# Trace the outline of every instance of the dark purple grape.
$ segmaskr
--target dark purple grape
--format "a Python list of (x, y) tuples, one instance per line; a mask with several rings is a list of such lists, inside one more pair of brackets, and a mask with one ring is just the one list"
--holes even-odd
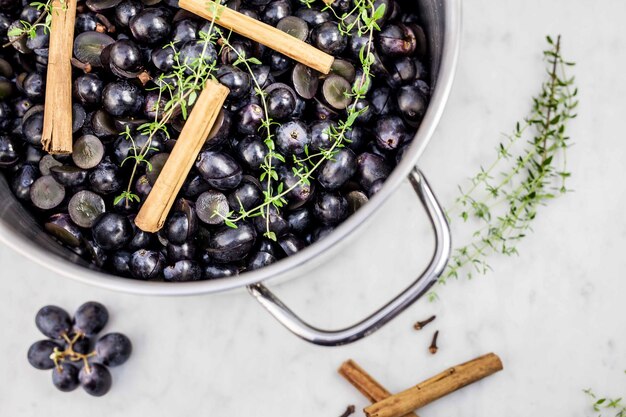
[(115, 12), (115, 19), (118, 24), (124, 27), (128, 26), (131, 19), (137, 15), (143, 9), (143, 5), (140, 1), (134, 0), (124, 0), (116, 7)]
[(118, 116), (131, 115), (137, 113), (141, 107), (144, 99), (138, 87), (126, 81), (118, 81), (107, 84), (102, 93), (102, 100), (104, 109), (113, 116)]
[(83, 237), (81, 232), (75, 224), (71, 220), (69, 215), (64, 213), (59, 213), (50, 217), (44, 225), (46, 231), (63, 243), (71, 247), (79, 247), (83, 241)]
[(387, 87), (380, 87), (380, 88), (373, 90), (370, 97), (370, 103), (371, 103), (373, 112), (377, 115), (383, 116), (392, 113), (396, 111), (396, 104), (391, 90)]
[(337, 123), (333, 121), (329, 120), (324, 120), (315, 122), (310, 126), (311, 138), (310, 145), (310, 149), (314, 151), (318, 151), (322, 149), (330, 149), (332, 145), (331, 136), (332, 132), (337, 129)]
[(41, 370), (46, 370), (54, 368), (56, 363), (50, 358), (55, 349), (62, 350), (61, 345), (51, 340), (41, 340), (32, 344), (28, 351), (27, 356), (28, 362), (35, 368)]
[(425, 113), (427, 105), (427, 102), (425, 98), (418, 88), (414, 86), (404, 86), (399, 89), (397, 98), (398, 108), (405, 120), (413, 126), (417, 126), (421, 121)]
[(132, 238), (132, 225), (127, 217), (116, 213), (104, 213), (94, 225), (92, 231), (95, 242), (105, 250), (118, 250), (125, 246)]
[(253, 135), (249, 135), (238, 142), (236, 149), (238, 158), (252, 171), (258, 171), (264, 162), (268, 152), (267, 146), (259, 136)]
[(372, 184), (368, 191), (368, 195), (370, 198), (376, 194), (384, 185), (384, 179), (379, 179)]
[(172, 46), (168, 45), (164, 47), (156, 47), (152, 52), (151, 56), (151, 60), (154, 66), (158, 69), (162, 71), (170, 71), (175, 63), (174, 57), (176, 52)]
[(411, 29), (403, 24), (398, 23), (396, 24), (390, 24), (382, 28), (382, 30), (378, 35), (378, 48), (383, 55), (391, 57), (411, 55), (415, 50), (417, 44), (415, 36)]
[(130, 265), (130, 271), (133, 277), (138, 279), (145, 280), (157, 278), (162, 272), (164, 265), (164, 257), (161, 253), (145, 249), (141, 249), (131, 254)]
[(289, 204), (289, 208), (292, 209), (299, 208), (308, 202), (314, 194), (315, 190), (314, 184), (309, 181), (308, 183), (302, 181), (300, 176), (296, 174), (293, 167), (282, 166), (277, 169), (280, 182), (284, 185), (284, 190), (291, 190), (285, 196)]
[(301, 235), (305, 233), (309, 230), (312, 225), (313, 221), (312, 215), (309, 209), (306, 208), (302, 208), (297, 210), (293, 211), (288, 214), (286, 219), (289, 226), (290, 231), (297, 234)]
[(234, 99), (239, 99), (249, 94), (252, 84), (251, 78), (248, 73), (241, 70), (236, 67), (229, 65), (224, 65), (217, 70), (217, 77), (220, 83), (228, 87), (230, 91), (229, 98)]
[(44, 94), (45, 90), (45, 80), (42, 74), (35, 72), (29, 74), (25, 79), (23, 83), (23, 89), (26, 96), (32, 100), (39, 100), (43, 99)]
[(165, 139), (162, 135), (156, 133), (150, 136), (138, 133), (133, 135), (133, 141), (131, 142), (128, 138), (121, 136), (117, 139), (113, 145), (113, 153), (118, 164), (122, 164), (129, 156), (135, 155), (135, 150), (139, 154), (141, 149), (145, 149), (149, 146), (151, 149), (144, 153), (146, 158), (150, 158), (158, 152), (162, 152), (165, 147), (164, 143)]
[(117, 251), (112, 255), (111, 260), (111, 265), (116, 275), (123, 276), (127, 277), (131, 275), (130, 270), (130, 265), (131, 253), (124, 251)]
[(91, 337), (92, 336), (98, 333), (104, 328), (108, 321), (109, 316), (108, 311), (105, 306), (100, 303), (93, 301), (82, 304), (76, 311), (74, 317), (74, 329), (77, 333)]
[(39, 172), (38, 168), (34, 166), (29, 164), (25, 164), (19, 169), (15, 175), (11, 184), (12, 191), (18, 199), (26, 201), (30, 201), (30, 191), (33, 184), (39, 176)]
[(44, 210), (48, 210), (59, 206), (63, 201), (65, 197), (65, 188), (60, 184), (50, 175), (47, 176), (42, 176), (35, 181), (30, 188), (30, 201), (38, 208)]
[(78, 374), (78, 377), (80, 384), (87, 393), (93, 396), (99, 397), (105, 395), (110, 390), (112, 383), (111, 374), (105, 366), (96, 363), (91, 365), (88, 367), (83, 367)]
[(248, 255), (254, 245), (256, 238), (256, 232), (253, 227), (246, 223), (239, 223), (237, 228), (232, 228), (225, 226), (217, 230), (212, 234), (208, 243), (208, 247), (207, 251), (214, 260), (221, 263), (228, 263), (242, 260)]
[(220, 225), (224, 223), (224, 217), (228, 216), (230, 209), (226, 196), (220, 192), (211, 190), (205, 192), (199, 196), (196, 202), (196, 206), (198, 218), (203, 222), (210, 225)]
[(146, 176), (150, 184), (154, 186), (158, 178), (170, 155), (171, 154), (165, 153), (159, 153), (152, 156), (149, 161), (152, 169), (148, 169)]
[(123, 334), (119, 333), (109, 333), (98, 339), (95, 344), (95, 350), (96, 354), (95, 359), (102, 364), (109, 367), (113, 367), (121, 365), (128, 360), (132, 352), (132, 344), (129, 338)]
[(86, 252), (89, 256), (91, 262), (99, 268), (101, 268), (105, 265), (108, 260), (108, 253), (101, 247), (94, 242), (93, 239), (83, 238), (83, 241)]
[(252, 135), (256, 134), (259, 130), (262, 124), (265, 115), (263, 109), (260, 105), (254, 103), (250, 103), (243, 107), (239, 112), (239, 123), (237, 126), (238, 131), (243, 134)]
[(351, 103), (352, 99), (350, 96), (351, 86), (347, 80), (340, 76), (334, 74), (327, 77), (322, 86), (323, 97), (329, 105), (338, 110), (344, 109)]
[(169, 242), (180, 245), (184, 243), (194, 235), (197, 230), (197, 224), (195, 220), (190, 220), (186, 214), (182, 212), (174, 212), (167, 221), (164, 229), (167, 234), (167, 238)]
[(301, 7), (295, 12), (295, 16), (300, 18), (307, 22), (310, 26), (314, 27), (330, 20), (331, 17), (329, 12), (325, 10), (322, 11), (318, 9), (311, 7)]
[(139, 42), (152, 45), (161, 42), (170, 34), (171, 28), (171, 21), (166, 10), (162, 8), (148, 8), (141, 11), (131, 18), (129, 22), (130, 29), (135, 39)]
[(272, 233), (277, 237), (280, 237), (289, 231), (289, 227), (287, 222), (279, 211), (273, 206), (269, 206), (269, 208), (264, 209), (262, 215), (253, 218), (253, 223), (258, 233), (264, 235), (268, 233), (268, 229)]
[(165, 281), (172, 282), (179, 282), (196, 281), (202, 279), (203, 272), (199, 265), (195, 262), (190, 260), (181, 260), (176, 262), (173, 266), (166, 267), (163, 272)]
[(321, 170), (317, 177), (320, 184), (325, 188), (329, 190), (336, 190), (340, 188), (353, 176), (357, 169), (356, 156), (353, 151), (347, 148), (342, 148), (335, 152), (333, 158), (328, 160), (321, 165)]
[(276, 25), (277, 28), (282, 31), (304, 42), (308, 37), (309, 33), (309, 28), (307, 23), (302, 19), (295, 16), (286, 16), (279, 21)]
[(143, 66), (142, 60), (143, 58), (142, 53), (138, 46), (132, 41), (125, 39), (121, 39), (110, 45), (109, 54), (111, 64), (122, 70), (132, 72), (139, 71)]
[(356, 70), (353, 64), (346, 60), (342, 59), (335, 59), (331, 67), (331, 73), (340, 76), (346, 80), (351, 83), (355, 81), (356, 75)]
[(74, 44), (73, 49), (74, 55), (80, 62), (91, 65), (93, 67), (100, 67), (102, 64), (100, 58), (102, 51), (109, 45), (115, 42), (113, 38), (103, 33), (93, 31), (89, 31), (78, 34), (74, 40)]
[(101, 162), (105, 152), (104, 146), (100, 140), (95, 135), (83, 135), (74, 142), (72, 156), (73, 161), (76, 166), (83, 169), (91, 169), (96, 167)]
[(292, 234), (287, 234), (278, 239), (278, 243), (281, 248), (286, 255), (290, 256), (304, 249), (306, 245), (304, 241), (303, 241)]
[(196, 252), (196, 245), (190, 242), (186, 242), (181, 245), (175, 245), (171, 243), (168, 243), (166, 249), (167, 253), (167, 257), (170, 262), (176, 262), (182, 260), (193, 260), (195, 256)]
[(394, 116), (387, 117), (384, 117), (378, 120), (375, 128), (377, 144), (379, 148), (388, 151), (395, 150), (409, 139), (408, 132), (401, 118)]
[(319, 73), (312, 69), (302, 64), (299, 63), (294, 66), (292, 73), (292, 81), (295, 91), (302, 97), (306, 99), (312, 99), (317, 93), (319, 82)]
[(43, 334), (47, 337), (54, 339), (61, 339), (63, 335), (69, 334), (71, 327), (71, 319), (68, 313), (59, 307), (50, 305), (41, 308), (37, 313), (35, 319), (36, 326), (40, 331)]
[(307, 127), (304, 123), (298, 120), (294, 120), (283, 124), (277, 129), (276, 136), (276, 144), (279, 150), (286, 155), (301, 155), (305, 153), (305, 149), (311, 141), (311, 136)]
[(96, 111), (92, 114), (91, 121), (91, 126), (92, 130), (85, 133), (90, 133), (95, 135), (102, 139), (109, 138), (113, 136), (117, 136), (120, 132), (119, 128), (116, 126), (115, 122), (110, 114), (105, 111), (100, 109)]
[(255, 178), (248, 176), (244, 176), (242, 181), (238, 187), (228, 195), (228, 206), (237, 214), (242, 208), (245, 210), (250, 210), (256, 207), (263, 202), (263, 197), (261, 185)]
[(274, 26), (282, 19), (287, 17), (291, 15), (291, 3), (285, 0), (274, 0), (267, 5), (263, 11), (262, 20), (266, 23), (270, 25)]
[(311, 243), (311, 244), (317, 242), (321, 240), (333, 232), (334, 228), (335, 227), (329, 226), (322, 226), (314, 230), (311, 234), (307, 236), (307, 241)]
[(190, 19), (185, 19), (177, 22), (174, 26), (174, 28), (170, 37), (174, 43), (180, 44), (197, 39), (197, 31), (198, 27), (197, 22)]
[(0, 135), (0, 168), (9, 168), (15, 166), (19, 160), (19, 156), (17, 150), (13, 141), (9, 136), (4, 135)]
[(119, 174), (119, 170), (118, 166), (112, 163), (106, 158), (89, 174), (89, 181), (93, 191), (105, 195), (114, 193), (120, 191), (123, 185), (122, 180)]
[(313, 43), (321, 50), (331, 55), (339, 55), (346, 48), (348, 37), (341, 33), (337, 24), (332, 22), (324, 22), (315, 27), (312, 35)]
[(204, 267), (203, 272), (203, 279), (212, 279), (225, 278), (235, 276), (239, 274), (239, 270), (237, 266), (226, 264), (209, 264)]
[(207, 145), (212, 144), (219, 145), (217, 144), (222, 144), (229, 138), (232, 125), (233, 121), (233, 117), (230, 111), (222, 109), (219, 114), (217, 119), (210, 132), (207, 139)]
[(79, 385), (79, 371), (77, 367), (65, 361), (64, 363), (60, 365), (60, 368), (54, 368), (52, 371), (52, 381), (54, 386), (58, 389), (63, 392), (70, 392), (76, 389)]
[(357, 157), (357, 171), (360, 184), (368, 191), (374, 182), (381, 179), (386, 179), (390, 172), (389, 168), (382, 157), (368, 152), (364, 152)]
[(213, 187), (219, 190), (227, 190), (236, 188), (242, 180), (242, 170), (240, 165), (229, 155), (223, 152), (209, 151), (205, 151), (200, 153), (195, 165), (198, 171), (206, 182)]
[[(180, 50), (180, 52), (178, 57), (180, 64), (195, 67), (203, 63), (213, 63), (217, 58), (217, 53), (213, 44), (200, 40), (192, 40), (184, 43)], [(187, 73), (191, 73), (189, 69), (187, 69)], [(230, 84), (226, 86), (230, 88)], [(244, 87), (238, 86), (242, 88)], [(218, 76), (219, 78), (219, 71)]]
[(82, 104), (86, 106), (94, 106), (100, 104), (102, 97), (102, 93), (104, 85), (101, 79), (95, 74), (84, 74), (75, 79), (73, 86), (73, 96)]
[(364, 193), (360, 191), (351, 191), (346, 195), (346, 199), (348, 203), (348, 211), (349, 215), (353, 214), (364, 205), (369, 201), (368, 196)]
[(266, 252), (259, 251), (251, 256), (247, 264), (247, 270), (254, 270), (262, 268), (271, 264), (278, 260), (271, 254)]
[(68, 187), (76, 187), (84, 183), (87, 179), (87, 171), (86, 171), (74, 166), (63, 165), (61, 166), (52, 166), (50, 169), (50, 174), (57, 182), (63, 186)]
[(284, 120), (290, 116), (294, 111), (296, 107), (296, 97), (288, 88), (282, 87), (278, 87), (273, 89), (269, 92), (267, 100), (268, 104), (268, 112), (270, 117), (279, 120)]
[(84, 355), (89, 355), (92, 351), (91, 341), (88, 337), (82, 336), (75, 343), (74, 341), (73, 348), (74, 352)]
[(320, 193), (316, 199), (313, 208), (314, 215), (323, 225), (336, 225), (347, 217), (348, 211), (348, 204), (346, 200), (342, 195), (335, 193)]
[(28, 143), (34, 146), (41, 147), (41, 137), (43, 129), (43, 106), (34, 106), (25, 114), (22, 120), (22, 138)]

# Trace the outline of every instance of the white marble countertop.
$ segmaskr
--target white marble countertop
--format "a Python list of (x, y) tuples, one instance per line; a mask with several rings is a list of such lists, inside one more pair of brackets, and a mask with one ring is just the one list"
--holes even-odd
[[(464, 34), (457, 79), (443, 120), (421, 163), (444, 206), (455, 198), (457, 184), (491, 159), (501, 132), (508, 132), (524, 113), (543, 76), (540, 52), (545, 48), (544, 35), (562, 33), (565, 55), (578, 63), (575, 71), (580, 89), (579, 118), (570, 125), (575, 146), (569, 151), (573, 192), (540, 211), (533, 233), (520, 246), (520, 257), (492, 259), (493, 272), (470, 281), (454, 282), (438, 289), (440, 302), (422, 301), (368, 339), (338, 349), (310, 346), (287, 333), (244, 292), (184, 298), (153, 298), (120, 294), (79, 284), (56, 275), (0, 247), (0, 319), (0, 417), (57, 416), (245, 416), (339, 416), (350, 403), (361, 409), (367, 402), (334, 371), (346, 358), (354, 358), (392, 391), (399, 391), (449, 366), (493, 350), (503, 358), (505, 371), (423, 408), (421, 416), (465, 416), (592, 415), (582, 390), (590, 386), (609, 395), (626, 395), (626, 313), (624, 272), (626, 241), (624, 166), (626, 147), (624, 140), (626, 41), (623, 31), (626, 2), (619, 0), (588, 1), (568, 0), (509, 2), (490, 0), (467, 0), (464, 5)], [(408, 185), (404, 186), (377, 215), (377, 219), (338, 260), (300, 279), (282, 285), (277, 292), (317, 325), (338, 326), (358, 319), (407, 283), (430, 254), (429, 239), (420, 239), (422, 214)], [(33, 322), (35, 311), (44, 304), (56, 304), (71, 310), (90, 298), (105, 303), (113, 314), (107, 329), (128, 333), (136, 347), (130, 362), (113, 370), (114, 387), (106, 397), (95, 399), (79, 391), (63, 395), (52, 386), (49, 373), (34, 370), (26, 363), (26, 350), (39, 336)], [(412, 322), (436, 312), (437, 322), (422, 333), (411, 330)], [(434, 357), (426, 352), (432, 330), (440, 329), (440, 351)]]

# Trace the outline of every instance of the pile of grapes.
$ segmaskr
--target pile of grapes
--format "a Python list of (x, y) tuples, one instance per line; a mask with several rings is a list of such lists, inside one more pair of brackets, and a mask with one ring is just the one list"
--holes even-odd
[[(320, 0), (304, 3), (299, 0), (228, 0), (224, 5), (287, 32), (336, 57), (331, 74), (321, 75), (262, 45), (231, 33), (228, 49), (202, 41), (213, 24), (179, 8), (176, 0), (86, 0), (78, 3), (73, 54), (73, 112), (74, 148), (72, 155), (54, 156), (42, 152), (41, 143), (49, 36), (44, 8), (29, 5), (25, 0), (0, 0), (0, 40), (8, 45), (0, 50), (0, 168), (16, 197), (55, 239), (106, 271), (116, 275), (143, 280), (189, 281), (226, 277), (265, 266), (297, 252), (324, 237), (376, 194), (409, 145), (426, 111), (430, 91), (427, 69), (429, 62), (426, 40), (413, 3), (393, 0), (337, 0), (328, 8)], [(175, 71), (175, 62), (189, 62), (199, 58), (216, 63), (215, 78), (231, 90), (216, 124), (183, 187), (163, 229), (155, 234), (140, 231), (133, 221), (169, 155), (184, 124), (183, 113), (175, 114), (164, 129), (149, 138), (137, 128), (154, 119), (157, 107), (166, 105), (155, 86), (161, 75)], [(368, 34), (344, 33), (341, 29), (359, 16), (351, 10), (369, 6), (385, 12), (377, 21), (378, 27), (369, 46), (373, 57), (364, 98), (354, 105), (359, 116), (345, 133), (345, 141), (328, 157), (323, 151), (330, 148), (354, 98), (348, 94), (356, 81), (364, 78), (363, 51), (369, 41)], [(283, 160), (274, 159), (275, 186), (291, 189), (282, 206), (270, 205), (262, 216), (249, 216), (232, 227), (223, 218), (264, 204), (267, 182), (260, 179), (268, 152), (267, 137), (261, 125), (271, 118), (271, 139)], [(294, 168), (294, 158), (305, 159), (312, 154), (310, 164), (326, 158), (304, 183)], [(143, 164), (127, 160), (150, 141)], [(250, 71), (235, 62), (241, 56), (252, 58)]]

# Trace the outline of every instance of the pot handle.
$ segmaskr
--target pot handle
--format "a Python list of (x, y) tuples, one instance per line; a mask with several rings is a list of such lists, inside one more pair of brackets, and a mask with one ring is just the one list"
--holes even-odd
[(247, 287), (249, 291), (265, 309), (290, 331), (301, 338), (313, 344), (328, 346), (337, 346), (353, 342), (372, 334), (398, 315), (426, 293), (444, 271), (451, 253), (451, 235), (445, 214), (433, 193), (427, 181), (421, 172), (416, 167), (410, 174), (408, 178), (426, 210), (428, 214), (436, 236), (434, 254), (428, 266), (414, 282), (396, 297), (377, 311), (360, 322), (346, 328), (337, 330), (323, 330), (307, 324), (293, 312), (264, 285), (259, 283)]

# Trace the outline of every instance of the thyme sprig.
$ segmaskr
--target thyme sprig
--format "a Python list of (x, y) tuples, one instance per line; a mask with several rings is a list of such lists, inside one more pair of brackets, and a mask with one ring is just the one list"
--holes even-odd
[[(271, 181), (279, 181), (278, 173), (275, 171), (274, 160), (278, 160), (284, 163), (286, 159), (276, 149), (274, 138), (273, 127), (280, 125), (270, 117), (267, 96), (253, 70), (251, 65), (262, 65), (261, 61), (254, 57), (249, 57), (245, 56), (245, 52), (240, 51), (229, 42), (230, 34), (227, 38), (221, 37), (220, 42), (223, 48), (227, 48), (236, 54), (237, 58), (232, 65), (236, 67), (243, 65), (253, 81), (255, 94), (260, 98), (263, 112), (263, 116), (259, 130), (263, 131), (263, 140), (268, 150), (261, 165), (261, 173), (259, 179), (261, 182), (265, 181), (265, 190), (263, 191), (265, 200), (271, 199), (274, 194), (274, 188)], [(259, 209), (259, 214), (265, 218), (266, 231), (264, 235), (273, 240), (276, 240), (275, 233), (270, 230), (270, 219), (269, 206)], [(274, 203), (280, 206), (286, 204), (285, 197), (279, 199)], [(276, 193), (281, 193), (284, 187), (283, 183), (279, 183), (276, 189)], [(225, 223), (231, 227), (237, 227), (232, 220), (226, 218)], [(240, 203), (240, 210), (246, 211)]]
[[(37, 38), (37, 30), (42, 29), (43, 34), (49, 34), (52, 18), (52, 0), (48, 0), (44, 3), (36, 1), (30, 3), (30, 6), (35, 8), (41, 12), (38, 18), (32, 23), (23, 20), (19, 20), (22, 27), (16, 27), (9, 30), (7, 34), (10, 37), (15, 37), (15, 38), (2, 46), (5, 48), (27, 36), (31, 39)], [(60, 2), (63, 10), (67, 8), (65, 1), (61, 0)]]
[[(588, 395), (592, 402), (591, 406), (595, 412), (600, 413), (603, 411), (606, 411), (610, 413), (615, 413), (613, 417), (626, 417), (626, 403), (624, 403), (622, 397), (615, 398), (611, 398), (606, 396), (598, 396), (591, 388), (583, 390), (583, 392)], [(602, 417), (603, 414), (598, 414), (598, 417)]]
[[(216, 66), (216, 60), (206, 58), (208, 48), (215, 48), (217, 37), (215, 25), (215, 19), (212, 19), (207, 31), (200, 31), (199, 36), (202, 43), (202, 53), (197, 57), (190, 60), (182, 60), (176, 44), (172, 42), (163, 48), (171, 48), (175, 51), (173, 56), (174, 64), (171, 72), (159, 76), (155, 82), (156, 87), (150, 89), (158, 91), (158, 98), (153, 109), (155, 113), (153, 121), (141, 125), (137, 128), (137, 132), (132, 132), (128, 127), (121, 135), (131, 142), (131, 153), (122, 163), (129, 161), (134, 162), (126, 189), (113, 201), (116, 205), (123, 199), (127, 208), (133, 201), (140, 202), (140, 197), (131, 191), (140, 165), (145, 164), (148, 171), (152, 171), (152, 166), (146, 158), (151, 151), (158, 150), (151, 146), (155, 135), (160, 132), (169, 138), (168, 123), (179, 114), (186, 120), (190, 109), (196, 101), (199, 94), (209, 79), (213, 79)], [(146, 142), (140, 147), (136, 146), (134, 139), (136, 133), (147, 136)], [(219, 9), (213, 15), (217, 18), (219, 14)]]
[[(338, 17), (340, 30), (343, 34), (355, 31), (361, 36), (366, 36), (369, 40), (362, 48), (359, 55), (362, 72), (360, 76), (353, 85), (351, 91), (345, 93), (352, 100), (350, 105), (346, 108), (346, 116), (344, 120), (339, 121), (336, 127), (331, 127), (329, 132), (330, 146), (313, 155), (309, 155), (307, 149), (305, 158), (301, 159), (294, 157), (293, 173), (299, 180), (290, 187), (284, 187), (282, 183), (277, 186), (275, 193), (273, 187), (269, 187), (264, 192), (264, 202), (248, 211), (241, 207), (238, 213), (233, 210), (226, 215), (216, 211), (215, 214), (223, 218), (227, 226), (236, 227), (238, 222), (257, 216), (264, 216), (266, 220), (266, 230), (263, 236), (276, 241), (276, 236), (269, 228), (269, 213), (272, 206), (279, 209), (286, 204), (286, 196), (293, 190), (303, 185), (310, 185), (314, 173), (328, 160), (333, 159), (336, 153), (341, 147), (345, 146), (346, 136), (360, 115), (367, 111), (367, 107), (359, 109), (358, 103), (365, 98), (372, 78), (371, 67), (375, 60), (372, 48), (375, 31), (381, 31), (377, 21), (383, 17), (385, 10), (384, 4), (376, 7), (373, 0), (358, 0), (355, 7), (358, 11), (358, 19), (351, 21), (352, 11)], [(266, 176), (278, 181), (278, 174), (274, 175), (275, 171), (264, 172), (261, 177), (262, 181)], [(267, 140), (268, 146), (274, 147), (273, 140)]]
[[(460, 188), (460, 195), (448, 213), (450, 219), (459, 218), (465, 222), (476, 221), (479, 227), (473, 234), (470, 242), (456, 249), (446, 271), (438, 281), (444, 283), (451, 278), (458, 278), (462, 275), (471, 278), (476, 274), (484, 274), (489, 270), (488, 257), (495, 253), (514, 255), (518, 253), (516, 244), (527, 235), (540, 207), (569, 191), (565, 181), (571, 176), (567, 169), (566, 152), (570, 145), (570, 139), (566, 132), (568, 122), (576, 116), (575, 112), (578, 102), (574, 78), (567, 75), (567, 69), (575, 64), (564, 60), (561, 54), (561, 39), (559, 35), (555, 40), (548, 36), (547, 41), (550, 48), (543, 52), (547, 65), (547, 79), (542, 85), (540, 93), (534, 98), (531, 114), (522, 122), (517, 124), (512, 134), (497, 147), (497, 158), (488, 168), (483, 168), (471, 179), (469, 189)], [(432, 293), (431, 298), (437, 297)]]

